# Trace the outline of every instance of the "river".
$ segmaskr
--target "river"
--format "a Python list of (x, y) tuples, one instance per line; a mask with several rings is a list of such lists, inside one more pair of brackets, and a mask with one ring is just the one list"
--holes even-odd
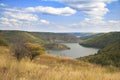
[(49, 52), (51, 54), (62, 56), (70, 57), (75, 58), (86, 56), (97, 53), (98, 50), (100, 50), (96, 48), (92, 48), (84, 47), (80, 45), (78, 44), (80, 43), (61, 43), (68, 46), (69, 48), (70, 46), (70, 50), (50, 50), (46, 52)]

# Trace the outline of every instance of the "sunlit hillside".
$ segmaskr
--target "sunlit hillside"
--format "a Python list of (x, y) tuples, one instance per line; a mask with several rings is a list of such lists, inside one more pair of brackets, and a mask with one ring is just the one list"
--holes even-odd
[(32, 61), (27, 58), (22, 59), (21, 61), (17, 61), (17, 60), (12, 54), (7, 47), (2, 47), (1, 45), (0, 50), (0, 80), (120, 80), (120, 72), (115, 70), (114, 68), (106, 68), (95, 65), (94, 65), (80, 61), (74, 60), (76, 59), (64, 58), (47, 54), (43, 54), (43, 55), (37, 57), (33, 60)]

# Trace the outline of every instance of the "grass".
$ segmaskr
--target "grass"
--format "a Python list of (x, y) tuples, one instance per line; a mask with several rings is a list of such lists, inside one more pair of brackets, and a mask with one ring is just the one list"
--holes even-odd
[(100, 67), (102, 66), (95, 65), (88, 63), (76, 60), (77, 59), (65, 58), (57, 56), (50, 55), (48, 54), (44, 54), (35, 58), (33, 61), (30, 61), (30, 60), (26, 58), (21, 60), (22, 61), (17, 61), (16, 58), (13, 57), (11, 52), (5, 47), (0, 47), (0, 80), (120, 80), (120, 71), (111, 72), (107, 69), (104, 67)]

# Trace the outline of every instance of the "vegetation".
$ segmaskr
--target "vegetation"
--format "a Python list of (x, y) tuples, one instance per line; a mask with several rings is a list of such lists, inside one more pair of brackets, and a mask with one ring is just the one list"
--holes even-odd
[(31, 59), (32, 61), (33, 59), (33, 58), (37, 56), (45, 53), (45, 51), (44, 46), (43, 48), (40, 44), (34, 43), (32, 43), (28, 42), (30, 43), (25, 43), (19, 44), (12, 46), (12, 51), (17, 59), (20, 60), (23, 58), (27, 57)]
[(8, 42), (13, 43), (29, 42), (36, 42), (34, 43), (38, 42), (36, 43), (52, 42), (52, 43), (57, 42), (79, 42), (80, 39), (75, 37), (75, 36), (65, 33), (64, 34), (62, 33), (49, 33), (45, 32), (47, 33), (43, 32), (33, 32), (19, 31), (6, 31), (8, 30), (4, 31), (6, 30), (2, 31), (1, 29), (0, 33), (0, 37), (1, 37), (7, 40)]
[(58, 43), (60, 44), (56, 43), (48, 43), (43, 45), (46, 49), (53, 50), (63, 50), (70, 49), (70, 48), (63, 44)]
[(30, 53), (30, 57), (31, 61), (33, 58), (37, 56), (45, 53), (45, 49), (43, 47), (36, 43), (37, 44), (33, 43), (35, 44), (31, 43), (27, 43), (26, 42), (25, 47), (29, 52)]
[(0, 39), (0, 46), (8, 46), (8, 43), (5, 39), (1, 38)]
[(43, 42), (41, 39), (34, 36), (24, 31), (0, 31), (0, 36), (7, 40), (9, 43), (17, 44), (23, 42), (37, 42), (35, 41)]
[(98, 36), (91, 38), (79, 44), (81, 45), (89, 47), (92, 47), (103, 48), (112, 44), (116, 42), (120, 41), (120, 32), (112, 32), (108, 33)]
[(102, 67), (95, 65), (94, 65), (80, 61), (74, 59), (58, 57), (56, 56), (45, 54), (40, 55), (42, 56), (38, 56), (32, 60), (32, 61), (27, 58), (22, 59), (21, 61), (17, 61), (17, 60), (14, 56), (10, 55), (12, 54), (9, 50), (8, 48), (4, 47), (0, 47), (0, 80), (120, 80), (120, 75), (119, 77), (120, 72), (112, 72), (107, 68)]
[(120, 42), (116, 42), (118, 43), (115, 43), (100, 50), (97, 54), (89, 56), (88, 56), (81, 58), (80, 59), (80, 60), (87, 61), (89, 62), (98, 64), (106, 66), (112, 65), (113, 66), (120, 67)]
[[(0, 36), (4, 38), (1, 38), (0, 41), (0, 80), (120, 80), (120, 69), (119, 71), (120, 63), (120, 43), (118, 40), (120, 39), (115, 38), (120, 36), (114, 36), (115, 39), (116, 40), (110, 40), (111, 44), (112, 43), (115, 41), (115, 43), (108, 46), (107, 46), (99, 51), (98, 54), (93, 55), (82, 58), (80, 58), (80, 60), (68, 58), (57, 56), (51, 55), (46, 53), (44, 47), (46, 46), (47, 48), (54, 49), (60, 49), (67, 48), (66, 46), (59, 44), (54, 43), (50, 44), (49, 42), (60, 42), (70, 41), (70, 42), (75, 39), (69, 37), (67, 40), (66, 36), (62, 37), (64, 36), (56, 37), (57, 36), (62, 34), (57, 34), (47, 33), (43, 34), (46, 36), (43, 36), (42, 33), (34, 33), (14, 31), (13, 32), (9, 31), (0, 31)], [(97, 64), (105, 65), (112, 65), (108, 67), (103, 67), (99, 65), (95, 65)], [(8, 45), (7, 42), (7, 40), (10, 45), (9, 46), (5, 46)], [(49, 37), (50, 35), (51, 34), (52, 37)], [(58, 41), (59, 39), (60, 38), (61, 38), (60, 41)], [(91, 63), (96, 63), (96, 64), (92, 64)], [(42, 36), (38, 36), (41, 34)], [(88, 61), (86, 62), (82, 62), (84, 61)], [(92, 62), (90, 63), (87, 63), (89, 62)], [(48, 34), (49, 36), (46, 35)]]
[(105, 33), (99, 33), (97, 34), (96, 34), (85, 36), (80, 37), (81, 40), (85, 40), (96, 37), (96, 36), (100, 36)]
[(89, 62), (98, 64), (106, 66), (110, 66), (111, 64), (111, 66), (120, 67), (120, 32), (109, 32), (111, 33), (107, 33), (100, 36), (97, 36), (88, 40), (87, 40), (84, 42), (80, 44), (86, 46), (98, 47), (103, 49), (99, 50), (97, 54), (88, 56), (81, 58), (78, 59)]
[(37, 37), (42, 39), (43, 40), (49, 42), (53, 42), (51, 43), (56, 42), (58, 43), (59, 42), (79, 42), (80, 40), (80, 39), (75, 37), (75, 36), (65, 33), (51, 33), (37, 32), (31, 32), (33, 33), (29, 33)]

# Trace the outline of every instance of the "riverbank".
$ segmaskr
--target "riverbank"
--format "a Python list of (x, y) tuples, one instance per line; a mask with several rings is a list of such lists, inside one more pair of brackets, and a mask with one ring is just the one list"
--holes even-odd
[(75, 58), (86, 56), (91, 55), (97, 53), (97, 52), (99, 49), (94, 48), (84, 47), (80, 45), (78, 44), (80, 43), (60, 43), (67, 46), (71, 49), (65, 50), (50, 50), (46, 51), (49, 52), (51, 54), (62, 56), (68, 57)]
[(44, 46), (42, 47), (44, 47), (48, 50), (69, 50), (71, 48), (63, 44), (59, 43), (46, 43), (42, 45)]

